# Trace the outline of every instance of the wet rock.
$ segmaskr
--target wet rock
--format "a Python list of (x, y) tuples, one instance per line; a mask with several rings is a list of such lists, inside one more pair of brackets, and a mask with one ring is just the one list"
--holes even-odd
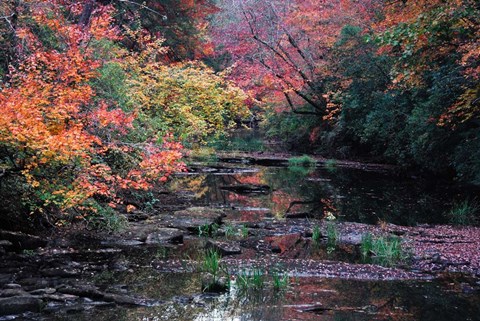
[(145, 242), (147, 244), (162, 244), (171, 243), (176, 244), (183, 243), (183, 231), (173, 228), (159, 228), (154, 232), (148, 235)]
[(145, 243), (143, 242), (138, 240), (118, 239), (113, 239), (111, 240), (102, 241), (101, 243), (102, 245), (113, 246), (126, 247), (133, 246), (137, 246), (142, 245)]
[(74, 287), (70, 286), (64, 286), (57, 289), (57, 291), (61, 293), (75, 295), (81, 297), (87, 297), (91, 299), (102, 299), (104, 295), (101, 291), (99, 291), (97, 287), (86, 285), (84, 286), (78, 286)]
[(16, 288), (12, 289), (8, 289), (0, 290), (0, 297), (5, 297), (22, 296), (29, 296), (29, 294), (24, 290), (20, 288)]
[(9, 289), (20, 289), (23, 287), (19, 284), (13, 283), (8, 283), (10, 284), (6, 284), (5, 283), (4, 288)]
[(12, 315), (21, 314), (25, 312), (39, 312), (41, 305), (41, 300), (31, 296), (13, 296), (15, 297), (0, 298), (0, 316), (5, 315)]
[(79, 297), (75, 295), (67, 294), (46, 294), (41, 297), (44, 299), (62, 302), (73, 301), (77, 300)]
[(228, 242), (213, 240), (209, 240), (206, 245), (207, 248), (211, 248), (217, 251), (223, 256), (229, 255), (240, 254), (241, 252), (241, 248), (239, 243), (235, 242)]
[(40, 247), (43, 247), (47, 245), (47, 241), (37, 236), (27, 234), (23, 233), (0, 230), (0, 239), (8, 241), (13, 245), (11, 247), (16, 251), (20, 251), (26, 249), (36, 249)]
[(155, 306), (160, 304), (160, 302), (159, 301), (143, 299), (121, 294), (109, 293), (105, 293), (103, 299), (107, 302), (115, 302), (115, 303), (120, 305), (139, 306)]
[(64, 268), (61, 267), (57, 268), (49, 268), (41, 270), (40, 272), (43, 276), (52, 277), (73, 277), (77, 276), (82, 273), (81, 272), (80, 270), (72, 268)]
[(261, 185), (241, 184), (237, 184), (239, 185), (235, 185), (221, 186), (220, 189), (225, 190), (231, 191), (238, 194), (270, 194), (271, 190), (270, 186), (266, 185)]
[(41, 289), (37, 289), (30, 292), (30, 294), (35, 295), (48, 295), (53, 294), (57, 291), (56, 290), (55, 288), (43, 288)]

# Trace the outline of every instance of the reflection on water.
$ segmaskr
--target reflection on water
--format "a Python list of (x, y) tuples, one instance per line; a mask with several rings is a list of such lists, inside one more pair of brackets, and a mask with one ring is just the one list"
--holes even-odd
[[(338, 168), (334, 170), (322, 169), (310, 170), (302, 168), (286, 168), (264, 167), (255, 172), (249, 171), (234, 174), (231, 170), (223, 175), (218, 172), (206, 174), (190, 175), (182, 178), (176, 185), (194, 190), (198, 201), (203, 204), (223, 206), (239, 210), (236, 219), (243, 221), (261, 220), (268, 216), (283, 217), (288, 213), (305, 213), (314, 217), (323, 218), (328, 211), (333, 213), (342, 220), (374, 224), (381, 221), (410, 226), (422, 223), (446, 223), (445, 212), (450, 209), (455, 199), (475, 198), (474, 191), (470, 190), (466, 191), (450, 184), (418, 179), (404, 179), (381, 173), (366, 172), (354, 169)], [(255, 193), (241, 194), (221, 188), (228, 185), (267, 185), (271, 187), (272, 192), (268, 194)]]
[[(251, 291), (247, 293), (229, 292), (217, 295), (198, 295), (188, 299), (167, 302), (157, 307), (129, 309), (125, 308), (118, 308), (114, 310), (99, 310), (64, 316), (48, 318), (43, 320), (93, 320), (110, 320), (125, 321), (129, 320), (148, 321), (166, 320), (179, 321), (234, 321), (333, 320), (356, 321), (379, 320), (463, 321), (480, 319), (480, 296), (474, 294), (466, 295), (454, 291), (454, 285), (437, 282), (380, 282), (326, 279), (304, 278), (297, 278), (287, 293), (279, 295), (270, 288)], [(173, 281), (177, 276), (171, 276)], [(161, 287), (162, 283), (156, 285)]]

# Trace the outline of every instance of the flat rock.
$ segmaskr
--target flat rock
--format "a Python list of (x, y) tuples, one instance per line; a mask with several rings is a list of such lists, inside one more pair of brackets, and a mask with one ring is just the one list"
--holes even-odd
[(225, 215), (224, 211), (220, 209), (205, 207), (193, 207), (185, 210), (177, 211), (172, 215), (169, 215), (163, 219), (167, 220), (166, 224), (171, 227), (190, 230), (191, 231), (197, 232), (199, 227), (207, 225), (220, 224), (222, 219)]
[(12, 315), (21, 314), (25, 312), (39, 312), (41, 305), (41, 300), (31, 296), (13, 296), (15, 297), (0, 298), (0, 316), (5, 315)]
[(154, 232), (149, 234), (146, 239), (145, 243), (148, 244), (162, 244), (169, 243), (178, 244), (183, 242), (183, 236), (184, 232), (182, 230), (174, 228), (159, 228)]
[(210, 240), (206, 243), (207, 248), (211, 248), (217, 250), (220, 254), (224, 256), (229, 255), (240, 254), (241, 252), (241, 248), (239, 243), (235, 242), (228, 242), (212, 240)]

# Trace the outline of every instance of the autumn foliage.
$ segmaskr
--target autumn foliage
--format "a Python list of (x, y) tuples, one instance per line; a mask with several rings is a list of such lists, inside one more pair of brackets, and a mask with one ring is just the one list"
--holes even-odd
[[(157, 183), (165, 182), (172, 173), (184, 170), (181, 141), (188, 141), (188, 132), (179, 138), (176, 119), (180, 115), (161, 102), (148, 103), (135, 95), (119, 100), (107, 96), (104, 91), (113, 91), (109, 84), (97, 85), (103, 71), (115, 64), (125, 78), (135, 79), (130, 83), (117, 83), (117, 91), (132, 89), (137, 95), (150, 86), (159, 93), (172, 94), (181, 78), (188, 92), (178, 91), (178, 109), (183, 108), (184, 101), (192, 92), (200, 98), (222, 97), (205, 108), (206, 113), (185, 121), (190, 128), (195, 128), (195, 135), (202, 136), (214, 129), (218, 130), (235, 117), (239, 117), (243, 102), (241, 90), (230, 92), (229, 86), (221, 87), (221, 78), (203, 66), (185, 68), (185, 74), (196, 72), (195, 77), (174, 76), (183, 69), (177, 66), (169, 67), (161, 60), (141, 60), (138, 56), (154, 54), (148, 43), (155, 43), (152, 37), (135, 38), (148, 54), (130, 52), (121, 46), (124, 39), (145, 33), (140, 29), (133, 31), (127, 26), (118, 26), (114, 20), (115, 7), (98, 3), (58, 0), (29, 0), (16, 7), (5, 8), (19, 13), (12, 30), (14, 59), (9, 64), (9, 71), (1, 85), (0, 102), (0, 146), (2, 150), (2, 178), (15, 177), (24, 179), (15, 183), (32, 214), (40, 215), (53, 224), (65, 221), (64, 213), (73, 213), (78, 218), (98, 211), (100, 203), (115, 207), (122, 203), (122, 190), (147, 190)], [(156, 120), (164, 125), (162, 130), (151, 130), (154, 114), (158, 116)], [(194, 78), (201, 75), (208, 85), (208, 79), (215, 79), (211, 89)], [(165, 55), (168, 49), (155, 46), (157, 56)], [(183, 116), (187, 118), (196, 113), (186, 109)], [(228, 108), (229, 99), (235, 101), (233, 110)], [(155, 76), (156, 72), (161, 73), (161, 78)], [(171, 83), (169, 88), (161, 84)], [(215, 86), (216, 92), (210, 91)]]

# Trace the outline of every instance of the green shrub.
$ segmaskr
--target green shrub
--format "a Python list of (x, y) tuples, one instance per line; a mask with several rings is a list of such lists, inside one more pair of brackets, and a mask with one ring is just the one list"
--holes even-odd
[(316, 164), (316, 160), (313, 158), (307, 155), (302, 155), (304, 156), (294, 157), (290, 158), (288, 161), (289, 167), (297, 167), (301, 166), (306, 167), (314, 167)]

